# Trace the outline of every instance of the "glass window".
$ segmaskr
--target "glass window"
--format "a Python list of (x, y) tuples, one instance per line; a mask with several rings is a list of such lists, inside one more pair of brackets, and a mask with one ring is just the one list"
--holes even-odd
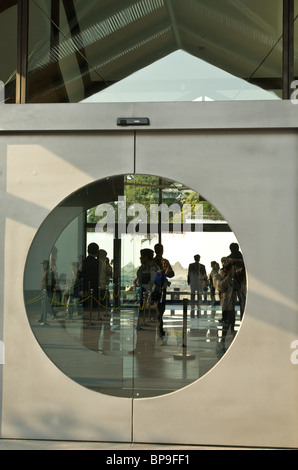
[(28, 319), (37, 341), (48, 356), (65, 374), (84, 387), (109, 395), (135, 398), (162, 395), (179, 389), (195, 381), (216, 365), (233, 342), (242, 322), (246, 296), (246, 278), (243, 258), (237, 239), (222, 214), (199, 194), (182, 184), (168, 179), (145, 175), (123, 175), (98, 181), (74, 193), (53, 210), (37, 233), (27, 258), (24, 280), (24, 296)]
[(82, 69), (85, 65), (85, 60), (75, 43), (71, 38), (70, 28), (72, 27), (72, 23), (66, 16), (66, 12), (63, 6), (63, 2), (55, 0), (31, 0), (29, 12), (28, 71), (28, 102), (39, 102), (43, 103), (52, 102), (77, 102), (84, 98)]
[(0, 35), (1, 39), (0, 58), (0, 103), (15, 103), (16, 85), (17, 53), (17, 0), (12, 0), (10, 1), (0, 2)]
[[(298, 80), (298, 0), (295, 0), (294, 5), (294, 80)], [(298, 81), (297, 82), (293, 88), (295, 89), (294, 97), (297, 101), (297, 95)]]
[(29, 53), (29, 101), (33, 102), (130, 101), (184, 101), (281, 99), (282, 84), (282, 2), (278, 0), (243, 0), (236, 2), (193, 0), (184, 1), (145, 0), (120, 2), (104, 1), (99, 2), (30, 0)]

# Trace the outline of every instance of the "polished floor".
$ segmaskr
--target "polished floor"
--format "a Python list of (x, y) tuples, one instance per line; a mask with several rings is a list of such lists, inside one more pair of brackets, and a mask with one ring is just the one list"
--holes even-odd
[[(108, 309), (104, 312), (94, 309), (91, 313), (80, 308), (74, 308), (70, 314), (62, 305), (54, 309), (55, 315), (48, 314), (45, 322), (40, 320), (40, 306), (31, 305), (27, 310), (30, 323), (38, 342), (47, 355), (64, 373), (83, 386), (99, 392), (115, 396), (139, 398), (163, 395), (182, 388), (197, 380), (214, 367), (234, 340), (234, 336), (229, 331), (225, 344), (225, 349), (221, 343), (222, 327), (220, 306), (212, 306), (207, 302), (201, 304), (200, 308), (192, 311), (189, 304), (186, 313), (181, 303), (167, 305), (164, 315), (164, 337), (160, 339), (155, 307), (139, 311), (138, 304), (123, 308)], [(236, 320), (235, 331), (237, 332), (240, 326), (239, 310), (236, 306)]]

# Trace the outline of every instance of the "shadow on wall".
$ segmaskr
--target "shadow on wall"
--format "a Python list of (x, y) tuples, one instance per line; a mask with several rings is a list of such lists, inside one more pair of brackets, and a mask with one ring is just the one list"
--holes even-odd
[[(127, 419), (127, 426), (125, 431), (121, 430), (117, 431), (117, 426), (112, 426), (107, 430), (106, 419), (93, 419), (93, 425), (91, 425), (92, 419), (85, 418), (82, 423), (80, 418), (76, 419), (68, 409), (63, 410), (57, 409), (53, 412), (49, 409), (37, 412), (37, 418), (32, 417), (29, 419), (21, 420), (19, 414), (9, 415), (9, 429), (1, 439), (16, 439), (57, 440), (80, 441), (84, 435), (84, 440), (88, 441), (123, 442), (131, 442), (131, 424), (130, 419)], [(88, 429), (84, 429), (81, 425), (88, 422)]]

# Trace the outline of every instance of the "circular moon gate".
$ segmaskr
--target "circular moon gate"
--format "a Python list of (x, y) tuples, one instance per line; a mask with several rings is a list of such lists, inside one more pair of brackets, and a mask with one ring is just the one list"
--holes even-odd
[(182, 184), (168, 179), (149, 175), (119, 175), (97, 181), (73, 193), (51, 212), (36, 234), (27, 257), (24, 278), (24, 299), (29, 322), (37, 341), (50, 360), (66, 375), (84, 387), (113, 396), (138, 398), (162, 395), (182, 388), (197, 380), (214, 367), (234, 341), (243, 318), (246, 295), (245, 267), (237, 239), (224, 218), (213, 205), (196, 192)]

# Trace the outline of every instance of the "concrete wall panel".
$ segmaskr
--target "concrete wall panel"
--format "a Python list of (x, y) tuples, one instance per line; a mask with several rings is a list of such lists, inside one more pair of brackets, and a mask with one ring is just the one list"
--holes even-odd
[[(1, 338), (5, 345), (5, 364), (2, 368), (1, 383), (1, 438), (65, 439), (130, 441), (132, 427), (134, 442), (140, 442), (253, 446), (298, 447), (297, 424), (298, 365), (291, 362), (291, 344), (298, 339), (297, 254), (298, 227), (297, 222), (297, 111), (291, 102), (238, 103), (99, 105), (65, 105), (5, 106), (0, 118), (1, 243), (0, 248)], [(132, 421), (132, 400), (111, 397), (92, 392), (76, 384), (59, 371), (43, 352), (36, 341), (27, 320), (23, 297), (23, 276), (27, 253), (37, 231), (47, 216), (64, 198), (84, 185), (104, 177), (133, 171), (168, 177), (186, 184), (206, 197), (225, 216), (238, 239), (245, 257), (248, 274), (248, 295), (246, 312), (243, 324), (232, 347), (216, 366), (197, 382), (177, 392), (160, 397), (134, 400)], [(152, 125), (145, 129), (116, 127), (117, 117), (147, 116)]]

